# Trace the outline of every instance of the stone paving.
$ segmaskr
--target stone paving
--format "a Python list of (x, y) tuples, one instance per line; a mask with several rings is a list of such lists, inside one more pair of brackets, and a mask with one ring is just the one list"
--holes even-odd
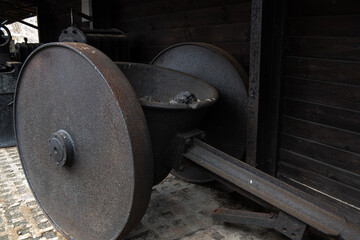
[[(276, 240), (287, 239), (275, 231), (259, 228), (253, 228), (241, 226), (230, 226), (214, 222), (211, 218), (211, 212), (218, 207), (225, 207), (238, 209), (243, 207), (232, 192), (220, 191), (213, 188), (186, 183), (178, 180), (171, 175), (160, 184), (154, 187), (150, 203), (147, 212), (138, 227), (133, 230), (125, 240), (155, 239), (178, 240)], [(54, 239), (62, 240), (66, 238), (57, 232), (44, 215), (32, 195), (24, 176), (16, 148), (0, 148), (0, 240), (33, 239), (39, 239), (43, 240)]]
[(49, 239), (58, 240), (66, 239), (60, 235), (49, 222), (38, 205), (33, 197), (23, 173), (21, 165), (16, 148), (2, 148), (0, 151), (0, 240), (13, 240), (17, 239), (21, 240), (36, 239), (42, 240)]

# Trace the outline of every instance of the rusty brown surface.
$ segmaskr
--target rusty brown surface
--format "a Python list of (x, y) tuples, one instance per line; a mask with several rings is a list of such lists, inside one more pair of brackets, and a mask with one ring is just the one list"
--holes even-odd
[[(130, 85), (118, 67), (107, 57), (96, 49), (85, 44), (65, 44), (55, 43), (42, 46), (32, 53), (22, 68), (17, 87), (15, 101), (15, 126), (19, 152), (25, 173), (36, 198), (47, 215), (58, 229), (67, 236), (76, 239), (108, 239), (121, 238), (137, 225), (146, 210), (152, 186), (153, 166), (150, 140), (143, 112)], [(58, 167), (49, 155), (47, 143), (52, 134), (60, 130), (65, 130), (73, 140), (75, 148), (75, 159), (71, 166)]]

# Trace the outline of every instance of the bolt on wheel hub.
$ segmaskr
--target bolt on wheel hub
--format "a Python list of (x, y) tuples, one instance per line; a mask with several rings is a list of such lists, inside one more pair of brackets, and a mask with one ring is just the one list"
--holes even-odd
[(74, 143), (70, 135), (64, 130), (60, 130), (55, 133), (52, 134), (50, 139), (48, 141), (48, 148), (50, 153), (49, 154), (52, 159), (56, 162), (57, 166), (62, 166), (66, 165), (70, 166), (74, 159), (75, 152), (74, 148), (75, 149)]

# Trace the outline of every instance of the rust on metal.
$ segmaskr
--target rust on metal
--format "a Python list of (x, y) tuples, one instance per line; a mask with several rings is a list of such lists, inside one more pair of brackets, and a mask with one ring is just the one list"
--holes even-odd
[[(22, 68), (17, 86), (15, 100), (15, 114), (16, 134), (20, 156), (25, 174), (34, 195), (44, 212), (54, 225), (69, 239), (119, 239), (123, 237), (139, 223), (148, 205), (153, 181), (153, 163), (150, 137), (143, 111), (131, 86), (119, 68), (105, 55), (98, 50), (85, 44), (75, 43), (50, 43), (42, 46), (30, 55)], [(61, 137), (71, 136), (74, 145), (65, 146), (66, 140), (56, 139), (54, 133), (66, 131)], [(69, 154), (69, 150), (75, 154), (72, 164), (68, 165), (69, 158), (63, 158), (65, 152)], [(58, 157), (49, 156), (57, 151)], [(48, 148), (49, 138), (52, 151)]]
[[(238, 61), (225, 51), (211, 44), (186, 42), (186, 43), (176, 44), (164, 50), (155, 57), (150, 64), (165, 67), (173, 69), (190, 74), (206, 81), (217, 89), (219, 93), (219, 102), (212, 108), (208, 112), (204, 121), (200, 124), (199, 129), (206, 131), (206, 142), (226, 153), (241, 160), (244, 154), (246, 143), (247, 98), (248, 75)], [(177, 176), (188, 181), (197, 183), (211, 181), (212, 178), (194, 168), (189, 168), (182, 172), (172, 172)]]
[[(218, 100), (218, 93), (216, 89), (203, 80), (181, 72), (153, 65), (134, 63), (122, 63), (118, 62), (117, 65), (123, 72), (129, 81), (138, 97), (144, 111), (150, 133), (154, 157), (154, 181), (153, 185), (160, 183), (169, 173), (171, 169), (168, 163), (173, 159), (169, 159), (170, 149), (170, 145), (176, 134), (192, 130), (197, 128), (208, 109), (214, 105)], [(168, 101), (179, 93), (191, 90), (199, 100), (195, 107), (190, 104), (181, 103), (173, 104)], [(144, 96), (155, 98), (158, 101), (147, 101)]]
[(360, 230), (359, 226), (349, 222), (333, 207), (327, 203), (315, 198), (310, 195), (275, 178), (251, 166), (236, 159), (225, 153), (220, 151), (197, 139), (194, 139), (193, 145), (186, 150), (184, 157), (220, 177), (232, 183), (238, 187), (258, 197), (308, 225), (312, 226), (317, 229), (326, 234), (334, 236), (340, 236), (347, 240), (356, 240), (360, 235)]

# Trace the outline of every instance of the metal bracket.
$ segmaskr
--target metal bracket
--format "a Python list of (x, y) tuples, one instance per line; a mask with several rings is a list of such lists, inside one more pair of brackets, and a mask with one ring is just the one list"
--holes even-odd
[(183, 171), (188, 161), (185, 161), (183, 154), (185, 153), (187, 148), (192, 145), (194, 138), (205, 139), (205, 132), (201, 130), (196, 129), (191, 131), (183, 133), (177, 134), (173, 139), (170, 145), (169, 149), (171, 154), (166, 162), (163, 163), (177, 171)]
[(271, 213), (262, 213), (246, 211), (238, 210), (232, 210), (220, 208), (214, 211), (212, 215), (213, 219), (217, 221), (225, 222), (235, 224), (240, 224), (257, 226), (274, 229), (291, 239), (296, 240), (302, 240), (307, 225), (299, 220), (281, 211), (277, 214)]

